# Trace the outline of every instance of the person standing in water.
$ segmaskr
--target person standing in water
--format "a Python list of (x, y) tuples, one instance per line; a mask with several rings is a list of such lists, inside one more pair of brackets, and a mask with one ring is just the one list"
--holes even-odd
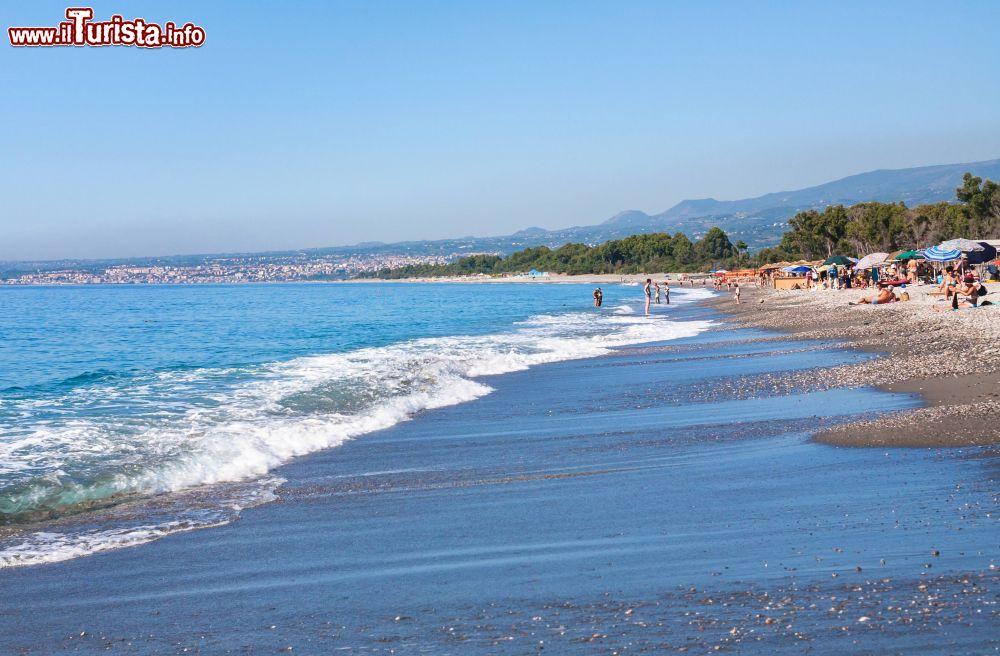
[(656, 304), (660, 304), (661, 300), (661, 289), (659, 283), (654, 283), (655, 291), (655, 302)]
[(652, 298), (652, 280), (648, 277), (643, 287), (645, 296), (645, 314), (648, 315), (650, 314), (650, 306)]
[(670, 303), (670, 292), (669, 281), (665, 280), (662, 285), (665, 299), (665, 302), (668, 306)]
[(735, 283), (734, 299), (736, 304), (741, 304), (741, 293), (739, 284)]
[(594, 302), (594, 306), (598, 308), (602, 307), (603, 297), (603, 293), (600, 287), (599, 287), (594, 290), (593, 294)]

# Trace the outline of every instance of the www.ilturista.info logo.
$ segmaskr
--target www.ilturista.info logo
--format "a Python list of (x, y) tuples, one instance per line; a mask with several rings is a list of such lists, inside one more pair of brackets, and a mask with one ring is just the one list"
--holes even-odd
[(87, 7), (73, 7), (65, 9), (66, 20), (53, 27), (8, 27), (8, 33), (11, 45), (17, 47), (90, 46), (133, 46), (147, 48), (178, 47), (199, 47), (205, 42), (206, 34), (203, 28), (189, 22), (180, 27), (170, 21), (162, 25), (147, 22), (141, 18), (126, 20), (120, 15), (114, 15), (107, 21), (93, 21), (94, 9)]

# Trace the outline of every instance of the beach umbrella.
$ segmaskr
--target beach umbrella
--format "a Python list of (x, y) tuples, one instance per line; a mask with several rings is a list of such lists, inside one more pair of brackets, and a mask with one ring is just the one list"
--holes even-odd
[(867, 255), (856, 263), (855, 268), (864, 269), (872, 268), (880, 265), (885, 262), (888, 257), (888, 254), (883, 252), (878, 252)]
[(984, 245), (978, 242), (967, 239), (958, 238), (943, 242), (936, 247), (944, 252), (945, 251), (958, 250), (964, 252), (973, 252), (983, 250)]
[(997, 258), (997, 249), (989, 243), (983, 242), (978, 242), (983, 248), (979, 251), (973, 251), (968, 254), (968, 260), (969, 264), (980, 264), (992, 261)]
[(921, 251), (925, 259), (935, 262), (946, 262), (955, 260), (960, 258), (962, 254), (961, 250), (957, 249), (943, 249), (939, 246), (935, 246)]
[(897, 261), (901, 260), (920, 259), (924, 259), (922, 252), (917, 250), (905, 250), (907, 251), (902, 251), (895, 255), (892, 259)]
[(797, 265), (795, 266), (790, 266), (782, 268), (781, 270), (788, 273), (805, 273), (810, 271), (810, 267), (802, 265)]
[(840, 255), (833, 255), (826, 260), (821, 264), (828, 266), (834, 264), (841, 266), (849, 266), (853, 263), (850, 258)]

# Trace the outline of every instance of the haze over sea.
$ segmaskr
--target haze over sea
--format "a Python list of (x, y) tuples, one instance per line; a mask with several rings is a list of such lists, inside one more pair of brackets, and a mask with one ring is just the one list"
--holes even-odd
[(868, 389), (790, 390), (741, 396), (733, 381), (862, 360), (873, 356), (727, 325), (705, 302), (713, 293), (700, 288), (673, 289), (671, 302), (642, 317), (640, 287), (608, 285), (602, 309), (592, 308), (589, 284), (357, 284), (32, 287), (0, 289), (0, 600), (0, 651), (152, 652), (278, 650), (320, 654), (337, 647), (364, 653), (595, 653), (754, 647), (758, 650), (839, 654), (862, 646), (874, 652), (979, 653), (996, 644), (996, 456), (987, 449), (891, 451), (835, 448), (810, 441), (812, 431), (848, 418), (915, 406), (917, 399)]

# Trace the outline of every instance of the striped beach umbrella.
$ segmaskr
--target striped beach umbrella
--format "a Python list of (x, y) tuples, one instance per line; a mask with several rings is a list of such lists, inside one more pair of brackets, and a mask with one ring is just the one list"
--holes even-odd
[(937, 262), (946, 262), (956, 260), (960, 258), (963, 252), (959, 249), (944, 249), (939, 245), (924, 250), (922, 253), (927, 260)]

